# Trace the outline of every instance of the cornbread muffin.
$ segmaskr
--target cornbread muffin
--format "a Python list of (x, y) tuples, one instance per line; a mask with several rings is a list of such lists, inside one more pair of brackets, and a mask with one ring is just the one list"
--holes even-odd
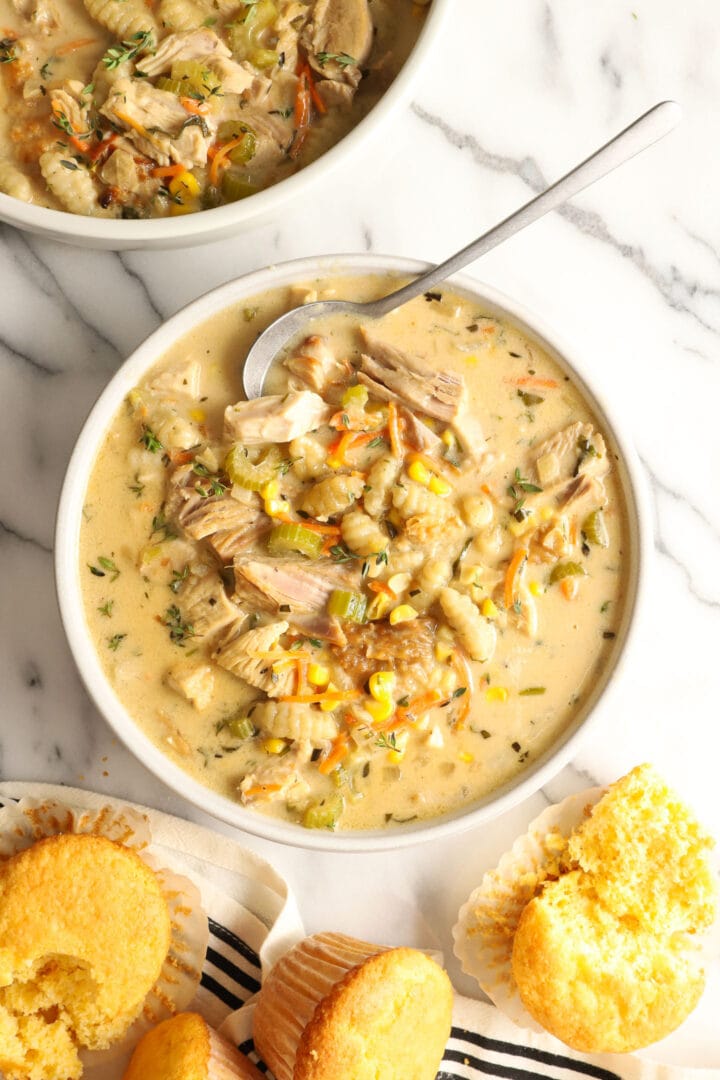
[(690, 938), (710, 926), (715, 914), (715, 883), (707, 855), (713, 843), (681, 800), (670, 791), (652, 767), (644, 764), (613, 785), (569, 839), (567, 853), (572, 868), (550, 883), (524, 907), (512, 943), (512, 971), (522, 1002), (532, 1017), (571, 1047), (585, 1052), (629, 1052), (667, 1036), (691, 1013), (706, 983), (698, 950)]
[(415, 1080), (434, 1080), (450, 1033), (453, 998), (450, 981), (441, 967), (420, 951), (409, 948), (384, 948), (333, 933), (310, 936), (279, 960), (263, 984), (254, 1015), (254, 1040), (257, 1051), (278, 1080)]
[(134, 852), (101, 836), (66, 834), (47, 837), (0, 863), (0, 1070), (7, 1080), (73, 1080), (83, 1073), (77, 1048), (103, 1049), (122, 1036), (141, 1010), (143, 1001), (157, 979), (170, 944), (171, 929), (168, 909), (156, 875)]
[(198, 1013), (182, 1013), (159, 1024), (145, 1035), (136, 1048), (122, 1080), (263, 1080), (263, 1076), (255, 1066), (230, 1043), (213, 1030)]

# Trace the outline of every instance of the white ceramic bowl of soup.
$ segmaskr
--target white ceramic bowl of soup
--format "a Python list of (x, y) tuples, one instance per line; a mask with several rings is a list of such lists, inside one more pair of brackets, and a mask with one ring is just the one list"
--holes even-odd
[(91, 248), (117, 250), (178, 248), (225, 239), (250, 224), (256, 225), (275, 220), (287, 205), (301, 198), (320, 180), (341, 166), (383, 130), (409, 100), (445, 19), (452, 7), (453, 0), (432, 0), (419, 35), (402, 67), (388, 88), (368, 113), (337, 142), (315, 160), (288, 177), (241, 200), (214, 208), (180, 216), (127, 220), (85, 216), (32, 204), (0, 192), (0, 220), (24, 230), (55, 240)]
[(242, 315), (244, 302), (272, 289), (326, 279), (356, 278), (363, 275), (411, 276), (427, 268), (424, 264), (406, 259), (368, 255), (350, 255), (299, 260), (255, 272), (212, 291), (186, 307), (151, 335), (119, 369), (93, 408), (78, 439), (68, 467), (58, 510), (55, 553), (56, 584), (62, 620), (81, 678), (98, 709), (131, 752), (163, 782), (204, 811), (247, 832), (291, 845), (328, 850), (381, 850), (416, 843), (482, 825), (532, 794), (571, 760), (590, 731), (600, 725), (622, 680), (637, 622), (650, 534), (645, 488), (635, 453), (579, 353), (523, 306), (498, 291), (461, 274), (441, 288), (469, 299), (483, 315), (503, 321), (546, 352), (573, 383), (595, 419), (607, 442), (626, 515), (622, 613), (615, 627), (602, 667), (571, 720), (544, 751), (510, 779), (481, 798), (439, 816), (386, 828), (346, 830), (308, 829), (296, 823), (274, 819), (209, 788), (178, 765), (142, 729), (118, 697), (104, 669), (87, 621), (81, 579), (89, 570), (83, 557), (78, 556), (89, 478), (111, 423), (129, 394), (163, 355), (187, 335), (234, 306)]

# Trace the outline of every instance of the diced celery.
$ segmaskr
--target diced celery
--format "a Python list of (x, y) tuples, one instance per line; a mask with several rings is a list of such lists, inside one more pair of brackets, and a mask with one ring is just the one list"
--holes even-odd
[(222, 195), (226, 202), (233, 202), (248, 197), (256, 192), (258, 188), (236, 173), (229, 169), (222, 177), (221, 185)]
[(367, 388), (360, 384), (356, 384), (347, 388), (343, 394), (341, 403), (343, 407), (348, 407), (353, 406), (359, 408), (364, 408), (368, 401), (369, 395)]
[(168, 77), (162, 76), (157, 79), (155, 84), (156, 88), (170, 92), (179, 96), (187, 92), (187, 83), (181, 79), (175, 79)]
[(204, 97), (208, 97), (221, 86), (220, 80), (216, 74), (201, 62), (190, 60), (179, 60), (172, 64), (170, 78), (174, 81), (180, 81), (184, 88), (180, 93), (190, 94), (194, 93), (200, 94)]
[(228, 157), (234, 164), (246, 164), (254, 158), (256, 151), (256, 137), (252, 131), (247, 130), (239, 137), (243, 140), (228, 153)]
[(242, 444), (237, 443), (230, 449), (225, 462), (225, 470), (233, 483), (253, 491), (260, 491), (272, 480), (276, 478), (278, 468), (281, 463), (280, 451), (276, 447), (272, 446), (258, 462), (251, 461), (247, 450)]
[(588, 543), (605, 548), (609, 546), (609, 539), (606, 524), (602, 510), (596, 509), (588, 515), (582, 525), (582, 531)]
[(553, 584), (567, 577), (576, 576), (585, 576), (586, 572), (583, 566), (579, 563), (572, 561), (557, 564), (553, 569), (550, 575), (550, 583)]
[(277, 9), (272, 0), (257, 0), (257, 2), (247, 6), (247, 13), (242, 21), (229, 24), (227, 28), (229, 37), (229, 43), (235, 57), (240, 60), (250, 59), (251, 53), (263, 47), (266, 43), (261, 40), (264, 33), (271, 28), (278, 15)]
[(318, 828), (335, 829), (344, 808), (344, 800), (341, 794), (337, 793), (319, 803), (311, 804), (304, 812), (302, 823), (305, 828)]
[(363, 594), (349, 590), (335, 589), (330, 595), (327, 608), (328, 614), (354, 622), (361, 623), (365, 621), (366, 607), (367, 603), (366, 598)]
[(323, 545), (323, 536), (299, 524), (282, 524), (271, 529), (268, 541), (268, 552), (272, 555), (277, 555), (289, 552), (298, 552), (313, 558), (318, 558)]
[(255, 67), (261, 70), (271, 69), (278, 63), (279, 55), (276, 50), (261, 48), (256, 48), (249, 53), (248, 58), (249, 62)]
[(233, 719), (228, 722), (227, 727), (230, 734), (235, 738), (243, 740), (249, 739), (256, 734), (256, 730), (250, 718), (248, 717), (238, 717)]

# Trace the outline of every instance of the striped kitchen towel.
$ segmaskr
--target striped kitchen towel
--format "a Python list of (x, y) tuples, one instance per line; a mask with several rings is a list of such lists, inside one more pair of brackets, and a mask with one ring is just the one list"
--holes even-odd
[[(210, 938), (200, 986), (191, 1007), (233, 1041), (271, 1078), (255, 1053), (252, 1043), (252, 999), (260, 986), (262, 976), (279, 956), (304, 936), (303, 925), (286, 881), (269, 863), (226, 836), (148, 808), (132, 806), (148, 817), (152, 835), (151, 850), (165, 865), (191, 878), (200, 890), (209, 921)], [(452, 1031), (437, 1080), (478, 1080), (489, 1076), (504, 1080), (695, 1080), (720, 1080), (720, 1069), (687, 1069), (656, 1064), (630, 1055), (586, 1056), (573, 1052), (552, 1037), (520, 1030), (491, 1005), (456, 995)], [(61, 800), (79, 809), (96, 810), (108, 804), (118, 807), (132, 804), (90, 792), (55, 785), (0, 782), (0, 805), (26, 797)], [(120, 1058), (86, 1069), (87, 1080), (121, 1080), (126, 1061)]]

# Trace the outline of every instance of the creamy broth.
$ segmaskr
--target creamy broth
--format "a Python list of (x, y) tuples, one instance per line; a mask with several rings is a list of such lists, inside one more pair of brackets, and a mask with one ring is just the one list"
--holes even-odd
[[(533, 764), (571, 726), (607, 663), (622, 616), (627, 550), (626, 509), (613, 458), (580, 391), (548, 355), (509, 324), (484, 315), (477, 302), (444, 291), (418, 299), (363, 331), (353, 319), (338, 317), (313, 324), (311, 338), (294, 344), (270, 375), (268, 415), (258, 423), (241, 403), (240, 362), (258, 332), (282, 311), (319, 295), (370, 299), (389, 291), (386, 277), (323, 280), (258, 296), (214, 317), (178, 342), (146, 377), (114, 420), (95, 463), (87, 491), (80, 555), (86, 617), (104, 668), (122, 704), (159, 747), (199, 782), (265, 813), (317, 826), (366, 829), (443, 814), (481, 799)], [(418, 370), (412, 393), (438, 390), (426, 409), (442, 413), (458, 386), (463, 404), (450, 420), (406, 405), (405, 386), (359, 381), (388, 347)], [(290, 401), (320, 400), (308, 378), (329, 405), (304, 433), (268, 444), (268, 425)], [(260, 494), (236, 483), (246, 467), (258, 483), (269, 466), (275, 482)], [(211, 627), (197, 598), (198, 585), (212, 593)], [(229, 509), (250, 521), (212, 520)], [(237, 444), (235, 466), (226, 455)]]
[(86, 215), (130, 218), (184, 214), (235, 201), (280, 181), (320, 156), (355, 126), (378, 101), (405, 62), (423, 24), (425, 8), (409, 0), (267, 0), (15, 0), (1, 0), (3, 36), (0, 53), (0, 191), (29, 202)]

